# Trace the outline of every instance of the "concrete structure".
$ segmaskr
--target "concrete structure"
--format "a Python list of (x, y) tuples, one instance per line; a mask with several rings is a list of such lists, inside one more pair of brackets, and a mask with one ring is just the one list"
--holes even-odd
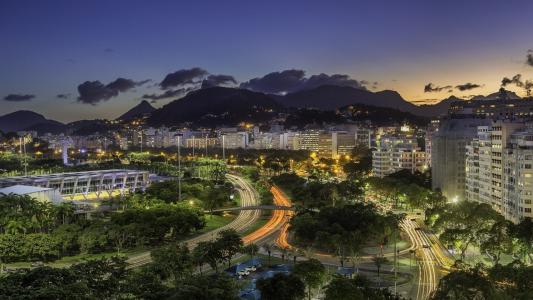
[(451, 200), (455, 198), (461, 201), (465, 199), (465, 180), (466, 147), (477, 134), (478, 126), (490, 126), (490, 121), (486, 119), (472, 118), (461, 118), (457, 119), (446, 119), (441, 121), (438, 132), (433, 136), (431, 145), (432, 185), (433, 189), (440, 189), (445, 197)]
[(101, 170), (81, 172), (61, 173), (44, 175), (28, 176), (8, 177), (0, 178), (0, 187), (7, 187), (15, 185), (23, 185), (36, 187), (57, 189), (64, 199), (75, 200), (98, 200), (108, 198), (112, 196), (121, 195), (138, 190), (144, 190), (149, 184), (149, 172), (145, 171), (112, 169), (114, 170)]
[(44, 202), (50, 202), (54, 204), (58, 204), (63, 202), (63, 198), (57, 189), (32, 186), (22, 185), (14, 185), (4, 188), (0, 188), (0, 197), (2, 194), (7, 195), (11, 194), (20, 195), (26, 195), (36, 199), (37, 201)]
[(504, 207), (503, 208), (503, 213), (506, 218), (514, 222), (518, 222), (525, 217), (533, 217), (533, 146), (533, 129), (529, 128), (511, 135), (509, 145), (504, 151), (503, 160), (504, 160), (503, 171), (503, 188), (502, 195)]
[(220, 145), (224, 142), (223, 146), (227, 149), (234, 149), (243, 148), (241, 149), (247, 148), (249, 142), (248, 137), (248, 133), (246, 132), (228, 132), (220, 136)]
[(425, 152), (421, 150), (417, 143), (416, 138), (401, 136), (382, 136), (376, 141), (377, 145), (376, 149), (372, 153), (372, 172), (374, 176), (380, 177), (384, 177), (395, 172), (405, 169), (412, 172), (419, 171), (424, 171), (426, 167)]

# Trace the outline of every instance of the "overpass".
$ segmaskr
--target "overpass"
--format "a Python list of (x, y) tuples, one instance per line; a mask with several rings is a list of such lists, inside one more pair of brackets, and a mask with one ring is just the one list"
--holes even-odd
[[(294, 207), (290, 206), (270, 205), (259, 205), (255, 206), (250, 206), (234, 207), (218, 209), (212, 211), (213, 212), (235, 211), (250, 210), (295, 210)], [(210, 212), (210, 211), (206, 211), (206, 212)]]

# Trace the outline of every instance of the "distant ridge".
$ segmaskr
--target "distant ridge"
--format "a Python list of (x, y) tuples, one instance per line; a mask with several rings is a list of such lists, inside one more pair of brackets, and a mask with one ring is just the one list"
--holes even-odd
[(4, 132), (8, 132), (28, 130), (34, 130), (43, 133), (47, 132), (56, 133), (64, 130), (65, 126), (63, 123), (53, 120), (46, 119), (43, 115), (30, 111), (24, 110), (20, 110), (1, 116), (0, 117), (0, 129)]
[(156, 110), (148, 101), (144, 100), (137, 105), (129, 110), (116, 119), (119, 120), (129, 120), (140, 117), (147, 116), (151, 113)]

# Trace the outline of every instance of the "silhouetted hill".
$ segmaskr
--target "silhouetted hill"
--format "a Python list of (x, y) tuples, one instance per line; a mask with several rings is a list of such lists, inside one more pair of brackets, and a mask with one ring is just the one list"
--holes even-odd
[(194, 122), (195, 125), (205, 126), (220, 125), (234, 125), (242, 121), (253, 122), (258, 122), (268, 120), (278, 111), (283, 110), (283, 107), (272, 98), (262, 93), (254, 92), (248, 90), (222, 87), (212, 87), (191, 92), (184, 97), (173, 101), (153, 112), (148, 120), (148, 124), (153, 126), (168, 125), (174, 125), (186, 122)]
[(354, 104), (339, 109), (340, 113), (350, 120), (358, 122), (365, 121), (370, 121), (376, 125), (384, 125), (401, 124), (405, 123), (423, 126), (427, 125), (431, 121), (429, 117), (418, 116), (411, 113), (392, 108), (383, 107), (379, 107), (371, 105), (359, 104)]
[(458, 101), (464, 101), (464, 99), (462, 99), (452, 95), (452, 96), (442, 100), (439, 102), (435, 104), (429, 105), (422, 105), (421, 104), (420, 109), (425, 112), (424, 115), (429, 116), (437, 116), (446, 115), (451, 104), (452, 103)]
[(343, 86), (324, 85), (314, 89), (301, 91), (289, 94), (279, 100), (284, 105), (289, 107), (306, 108), (304, 107), (326, 110), (332, 110), (349, 105), (356, 104), (362, 104), (369, 105), (392, 108), (417, 114), (421, 113), (419, 107), (405, 100), (395, 91), (386, 90), (374, 93), (366, 90)]
[(130, 120), (139, 117), (147, 116), (151, 113), (156, 110), (148, 101), (144, 100), (137, 105), (129, 110), (116, 119), (119, 120)]
[(56, 129), (65, 125), (57, 121), (46, 119), (44, 116), (34, 112), (25, 110), (21, 110), (15, 112), (4, 115), (0, 117), (0, 129), (4, 132), (18, 131), (25, 130), (35, 130), (41, 133), (46, 132), (40, 129), (52, 128)]

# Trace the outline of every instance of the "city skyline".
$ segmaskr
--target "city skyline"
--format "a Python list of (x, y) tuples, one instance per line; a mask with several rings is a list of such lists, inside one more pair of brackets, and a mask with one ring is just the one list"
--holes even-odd
[[(510, 4), (475, 1), (464, 4), (454, 1), (439, 4), (414, 1), (408, 5), (398, 3), (341, 1), (334, 4), (314, 2), (269, 3), (261, 5), (237, 2), (192, 4), (124, 2), (105, 3), (96, 1), (81, 7), (68, 2), (56, 1), (48, 3), (4, 1), (0, 6), (0, 33), (4, 45), (0, 50), (0, 91), (2, 114), (24, 109), (31, 110), (60, 121), (101, 118), (115, 118), (144, 99), (157, 100), (154, 105), (158, 107), (178, 97), (189, 88), (201, 86), (203, 79), (208, 84), (222, 83), (271, 93), (295, 91), (314, 82), (336, 83), (358, 87), (363, 86), (371, 91), (390, 89), (398, 91), (405, 99), (417, 104), (435, 102), (453, 95), (466, 98), (471, 95), (489, 94), (498, 90), (504, 77), (511, 78), (520, 73), (522, 87), (512, 83), (505, 87), (522, 96), (527, 95), (523, 85), (533, 77), (533, 67), (527, 63), (533, 44), (527, 40), (528, 29), (532, 27), (531, 3), (520, 1)], [(313, 76), (325, 73), (327, 77)], [(262, 77), (273, 72), (272, 77)], [(158, 99), (165, 94), (170, 97)]]

